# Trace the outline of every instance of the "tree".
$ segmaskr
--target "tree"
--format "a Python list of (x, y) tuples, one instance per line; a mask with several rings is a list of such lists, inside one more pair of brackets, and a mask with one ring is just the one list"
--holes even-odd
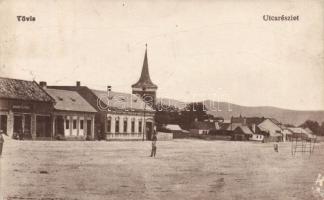
[(179, 109), (174, 106), (170, 105), (163, 104), (160, 102), (156, 107), (155, 120), (159, 129), (164, 124), (179, 124), (180, 120), (180, 118)]
[(195, 103), (191, 103), (186, 106), (185, 110), (181, 111), (180, 122), (182, 127), (186, 129), (189, 129), (192, 123), (197, 119), (198, 121), (202, 121), (209, 118), (209, 116), (206, 111), (208, 111), (207, 110), (204, 104), (200, 102), (193, 102)]
[(324, 122), (322, 122), (320, 127), (319, 134), (319, 135), (324, 136)]
[[(303, 128), (308, 128), (316, 135), (320, 135), (321, 128), (318, 122), (317, 121), (307, 120), (302, 124), (299, 126)], [(323, 126), (323, 123), (322, 124)]]

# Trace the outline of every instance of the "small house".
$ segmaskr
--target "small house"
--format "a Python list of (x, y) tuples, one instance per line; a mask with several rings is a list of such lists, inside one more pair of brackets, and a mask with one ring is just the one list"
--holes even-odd
[(193, 134), (197, 134), (201, 135), (204, 134), (208, 134), (210, 130), (216, 129), (215, 123), (211, 122), (201, 121), (195, 121), (194, 123), (193, 121), (192, 127), (193, 128), (189, 129), (189, 132)]
[(311, 139), (315, 139), (317, 137), (310, 132), (308, 131), (310, 130), (307, 130), (301, 127), (292, 127), (288, 129), (292, 132), (292, 137), (299, 138)]
[(232, 128), (233, 132), (233, 140), (243, 141), (244, 140), (249, 140), (253, 135), (253, 133), (250, 128), (246, 125), (239, 124), (235, 124), (235, 126), (233, 130)]
[(64, 90), (56, 89), (52, 89), (46, 88), (46, 83), (42, 81), (42, 88), (57, 102), (54, 106), (54, 112), (53, 116), (54, 120), (54, 124), (53, 136), (57, 138), (62, 137), (66, 139), (74, 139), (81, 140), (90, 139), (94, 139), (94, 131), (95, 117), (96, 109), (94, 108), (84, 99), (75, 91)]
[(177, 124), (166, 124), (164, 128), (169, 131), (173, 133), (183, 133), (183, 131), (179, 125)]

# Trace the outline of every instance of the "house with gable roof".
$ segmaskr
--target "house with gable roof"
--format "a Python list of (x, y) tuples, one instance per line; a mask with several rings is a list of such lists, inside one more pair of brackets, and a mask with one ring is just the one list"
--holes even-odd
[(51, 138), (53, 133), (52, 129), (54, 125), (52, 115), (53, 107), (55, 100), (42, 89), (35, 81), (31, 81), (0, 77), (0, 129), (11, 138), (18, 138), (33, 139), (38, 139)]
[(53, 117), (54, 125), (53, 132), (53, 136), (56, 138), (61, 139), (62, 136), (65, 139), (87, 140), (94, 139), (94, 125), (96, 109), (91, 106), (78, 92), (69, 90), (55, 89), (47, 88), (45, 82), (42, 82), (40, 85), (56, 102), (54, 106)]
[[(231, 118), (231, 122), (232, 126), (236, 124), (241, 124), (247, 126), (251, 130), (253, 134), (251, 138), (253, 140), (257, 140), (261, 141), (264, 139), (267, 141), (283, 141), (283, 135), (282, 131), (283, 131), (281, 124), (277, 120), (273, 118), (255, 117), (244, 117), (240, 116), (238, 117), (233, 117)], [(230, 129), (233, 130), (235, 129)]]

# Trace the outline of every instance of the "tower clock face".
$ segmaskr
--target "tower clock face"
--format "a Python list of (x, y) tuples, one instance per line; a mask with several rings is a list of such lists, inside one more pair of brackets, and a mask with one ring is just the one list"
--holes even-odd
[(143, 97), (144, 102), (148, 104), (153, 104), (154, 100), (154, 97), (153, 96), (148, 94), (144, 94)]

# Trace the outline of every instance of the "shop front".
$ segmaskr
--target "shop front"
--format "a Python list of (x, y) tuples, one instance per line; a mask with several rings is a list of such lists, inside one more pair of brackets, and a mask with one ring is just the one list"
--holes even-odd
[(29, 81), (5, 78), (0, 78), (0, 129), (11, 138), (20, 139), (30, 139), (51, 138), (52, 128), (52, 117), (54, 101), (35, 81)]
[(51, 138), (51, 114), (52, 110), (51, 108), (51, 104), (36, 102), (8, 99), (7, 100), (1, 99), (0, 124), (0, 129), (6, 134), (11, 137), (15, 139), (26, 139), (47, 138)]

